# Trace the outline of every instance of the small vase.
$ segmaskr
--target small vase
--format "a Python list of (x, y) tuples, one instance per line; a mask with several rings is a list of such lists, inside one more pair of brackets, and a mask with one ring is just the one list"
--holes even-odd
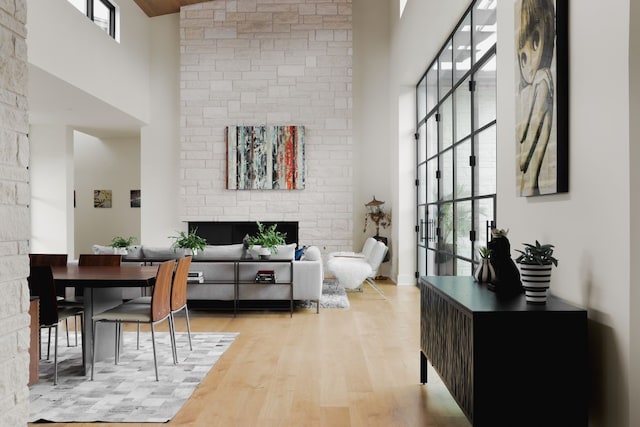
[(495, 279), (495, 272), (492, 265), (487, 258), (483, 258), (474, 273), (474, 278), (477, 282), (482, 283), (486, 283), (490, 282)]
[(526, 303), (532, 303), (545, 304), (547, 299), (547, 290), (548, 292), (551, 277), (552, 265), (525, 264), (519, 263), (519, 267), (522, 284), (525, 290)]

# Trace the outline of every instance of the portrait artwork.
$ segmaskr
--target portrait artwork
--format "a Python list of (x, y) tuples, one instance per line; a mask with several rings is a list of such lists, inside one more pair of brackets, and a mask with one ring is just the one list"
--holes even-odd
[(568, 192), (568, 154), (567, 85), (566, 0), (518, 0), (515, 9), (516, 84), (516, 176), (517, 192), (519, 196), (532, 196)]

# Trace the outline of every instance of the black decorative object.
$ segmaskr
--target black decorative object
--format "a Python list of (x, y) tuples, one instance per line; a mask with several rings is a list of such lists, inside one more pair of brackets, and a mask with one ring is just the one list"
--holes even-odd
[(241, 256), (241, 259), (248, 259), (252, 258), (248, 251), (251, 245), (250, 242), (250, 238), (249, 234), (246, 234), (242, 241), (243, 247), (243, 252)]
[(522, 293), (523, 289), (519, 271), (514, 261), (511, 257), (510, 243), (507, 237), (508, 230), (498, 229), (494, 228), (491, 233), (493, 238), (488, 243), (488, 247), (491, 252), (490, 262), (495, 272), (495, 278), (488, 286), (489, 289), (494, 291), (501, 296), (514, 296)]

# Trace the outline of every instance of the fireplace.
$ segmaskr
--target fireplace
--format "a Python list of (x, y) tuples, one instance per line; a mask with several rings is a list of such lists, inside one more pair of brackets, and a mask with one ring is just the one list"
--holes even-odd
[[(242, 242), (245, 235), (253, 235), (257, 232), (258, 228), (255, 221), (210, 221), (208, 222), (188, 222), (188, 230), (197, 229), (196, 234), (206, 239), (208, 245), (237, 244)], [(298, 221), (281, 221), (275, 222), (261, 221), (266, 227), (277, 223), (277, 230), (287, 234), (285, 239), (287, 243), (298, 243)]]

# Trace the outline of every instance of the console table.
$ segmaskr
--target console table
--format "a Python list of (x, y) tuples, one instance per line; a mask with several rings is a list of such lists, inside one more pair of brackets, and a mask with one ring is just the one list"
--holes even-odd
[(427, 382), (427, 364), (429, 360), (473, 426), (588, 426), (587, 311), (549, 295), (546, 305), (527, 304), (523, 295), (505, 301), (470, 277), (441, 276), (420, 278), (421, 304), (421, 362), (420, 377), (423, 384)]
[[(289, 305), (290, 315), (292, 318), (293, 312), (293, 260), (273, 259), (263, 259), (259, 260), (255, 259), (192, 259), (192, 270), (197, 263), (225, 263), (233, 265), (233, 280), (231, 284), (234, 286), (234, 296), (233, 300), (234, 312), (234, 317), (237, 313), (240, 298), (241, 286), (289, 286)], [(248, 280), (242, 280), (240, 272), (241, 266), (248, 265), (256, 271), (266, 268), (270, 264), (279, 264), (289, 264), (289, 280), (266, 284)], [(217, 281), (205, 278), (204, 284), (229, 284), (229, 281), (219, 280)]]

